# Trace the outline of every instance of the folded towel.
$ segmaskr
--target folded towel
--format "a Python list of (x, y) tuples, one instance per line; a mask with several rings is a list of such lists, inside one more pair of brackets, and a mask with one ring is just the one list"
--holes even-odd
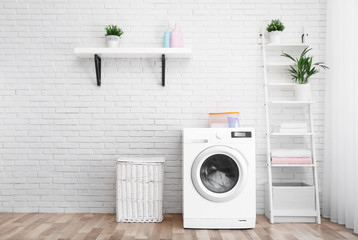
[(294, 129), (299, 128), (299, 129), (303, 128), (307, 128), (307, 124), (306, 123), (302, 123), (299, 122), (295, 123), (281, 123), (280, 126), (281, 129)]
[(284, 129), (280, 128), (279, 131), (281, 133), (306, 133), (308, 132), (307, 128), (300, 128)]
[(274, 164), (312, 164), (312, 161), (310, 157), (286, 157), (288, 158), (282, 157), (272, 157), (271, 159), (271, 163)]
[(283, 158), (290, 157), (311, 157), (311, 151), (307, 149), (272, 149), (271, 152), (271, 157), (285, 157)]

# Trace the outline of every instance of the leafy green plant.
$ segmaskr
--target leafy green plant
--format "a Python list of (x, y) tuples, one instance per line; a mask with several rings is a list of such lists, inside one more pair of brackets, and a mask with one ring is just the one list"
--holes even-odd
[(268, 25), (266, 29), (268, 32), (277, 31), (283, 31), (285, 28), (283, 24), (279, 19), (275, 20), (273, 19), (269, 25)]
[(308, 79), (313, 75), (319, 72), (319, 68), (325, 69), (329, 69), (328, 68), (323, 62), (319, 62), (313, 63), (313, 57), (306, 54), (313, 48), (308, 48), (308, 47), (303, 50), (303, 51), (300, 56), (300, 58), (294, 58), (288, 54), (286, 53), (282, 53), (284, 54), (280, 55), (286, 57), (294, 61), (295, 65), (293, 66), (291, 65), (289, 70), (291, 73), (292, 79), (296, 82), (300, 84), (304, 84), (308, 83)]
[(115, 25), (108, 25), (105, 29), (107, 33), (106, 36), (113, 35), (119, 36), (120, 37), (124, 32), (119, 28)]

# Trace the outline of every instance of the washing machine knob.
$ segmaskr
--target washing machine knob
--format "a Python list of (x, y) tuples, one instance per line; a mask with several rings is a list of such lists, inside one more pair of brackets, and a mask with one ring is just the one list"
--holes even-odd
[(222, 139), (224, 136), (225, 135), (221, 132), (220, 132), (216, 134), (216, 138), (218, 139)]

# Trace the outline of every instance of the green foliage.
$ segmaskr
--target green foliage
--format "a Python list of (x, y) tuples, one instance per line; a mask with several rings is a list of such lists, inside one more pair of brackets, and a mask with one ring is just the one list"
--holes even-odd
[(273, 19), (269, 25), (268, 25), (266, 29), (268, 32), (277, 31), (283, 31), (285, 28), (283, 24), (279, 19), (275, 20)]
[(119, 28), (115, 25), (108, 25), (105, 29), (107, 32), (106, 36), (109, 35), (115, 35), (120, 37), (124, 32)]
[(319, 72), (319, 68), (328, 69), (328, 68), (323, 62), (319, 62), (313, 63), (313, 57), (311, 56), (305, 55), (312, 49), (307, 47), (308, 48), (305, 48), (301, 54), (300, 58), (294, 58), (288, 54), (286, 53), (282, 53), (284, 54), (280, 55), (286, 57), (294, 61), (295, 65), (293, 66), (291, 65), (289, 70), (291, 73), (292, 79), (296, 82), (300, 84), (304, 84), (308, 83), (308, 79), (313, 75)]

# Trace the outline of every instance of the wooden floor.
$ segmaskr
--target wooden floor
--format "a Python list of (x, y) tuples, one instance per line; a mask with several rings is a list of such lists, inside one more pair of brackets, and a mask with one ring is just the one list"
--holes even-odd
[(166, 214), (163, 223), (121, 223), (119, 224), (115, 222), (115, 215), (111, 214), (0, 214), (0, 240), (25, 240), (30, 239), (45, 240), (64, 240), (68, 239), (79, 240), (92, 240), (136, 239), (183, 239), (187, 240), (194, 239), (223, 240), (228, 239), (232, 240), (259, 239), (275, 240), (292, 239), (304, 239), (308, 240), (323, 239), (358, 239), (358, 235), (340, 225), (329, 222), (327, 219), (323, 219), (321, 225), (313, 224), (270, 224), (264, 215), (257, 215), (257, 224), (255, 229), (245, 230), (204, 230), (182, 229), (182, 216), (179, 214)]

